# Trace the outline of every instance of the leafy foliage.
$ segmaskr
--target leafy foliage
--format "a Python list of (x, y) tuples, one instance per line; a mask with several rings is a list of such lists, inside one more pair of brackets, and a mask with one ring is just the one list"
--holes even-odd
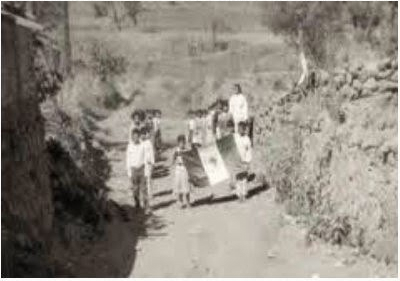
[(122, 1), (124, 2), (116, 1), (107, 1), (105, 2), (94, 2), (93, 6), (95, 17), (105, 17), (109, 16), (119, 31), (122, 29), (125, 19), (128, 18), (132, 21), (135, 26), (138, 22), (138, 15), (144, 10), (140, 1)]
[(128, 62), (125, 57), (113, 54), (110, 50), (106, 48), (98, 43), (96, 42), (92, 44), (90, 53), (91, 57), (91, 61), (90, 62), (92, 70), (100, 77), (101, 81), (108, 81), (112, 76), (121, 74), (125, 73), (128, 65)]
[(274, 33), (282, 34), (286, 36), (290, 42), (304, 49), (307, 55), (318, 65), (323, 65), (327, 63), (330, 55), (328, 45), (341, 38), (343, 31), (350, 31), (352, 26), (355, 30), (353, 34), (362, 33), (361, 39), (369, 43), (374, 44), (373, 35), (375, 30), (378, 36), (382, 32), (387, 34), (376, 37), (383, 41), (392, 40), (392, 36), (397, 36), (397, 31), (394, 27), (397, 23), (397, 5), (390, 2), (324, 2), (268, 2), (263, 4), (265, 13), (264, 22)]

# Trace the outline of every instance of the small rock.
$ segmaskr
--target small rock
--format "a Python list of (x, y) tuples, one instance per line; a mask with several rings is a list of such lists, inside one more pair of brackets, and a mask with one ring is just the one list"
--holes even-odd
[(356, 263), (356, 259), (354, 258), (346, 258), (341, 262), (345, 265), (348, 266), (354, 265)]
[(394, 71), (391, 69), (386, 69), (388, 70), (381, 71), (375, 75), (376, 79), (381, 80), (389, 78), (395, 71)]
[(364, 88), (365, 88), (371, 91), (376, 91), (378, 88), (379, 87), (377, 81), (376, 82), (375, 78), (372, 77), (368, 79), (364, 84)]
[(362, 88), (362, 84), (361, 83), (358, 79), (354, 79), (356, 80), (353, 80), (352, 87), (357, 90), (361, 89)]
[(380, 82), (379, 91), (381, 92), (385, 92), (387, 91), (394, 92), (398, 90), (398, 84), (395, 82), (389, 81), (385, 81), (381, 83)]
[(313, 273), (311, 276), (311, 278), (320, 278), (320, 275), (317, 273)]
[(345, 76), (346, 78), (346, 82), (348, 85), (352, 85), (351, 84), (353, 80), (353, 77), (351, 73), (347, 72)]
[(267, 254), (267, 257), (270, 259), (276, 258), (277, 255), (275, 251), (273, 250), (269, 250)]
[(396, 71), (394, 72), (393, 73), (390, 78), (390, 80), (397, 83), (398, 79), (398, 72)]
[(392, 63), (392, 59), (391, 58), (387, 58), (385, 59), (380, 63), (378, 65), (378, 69), (380, 70), (384, 70), (390, 68)]
[(343, 267), (343, 265), (344, 265), (342, 261), (337, 261), (334, 265), (334, 267)]

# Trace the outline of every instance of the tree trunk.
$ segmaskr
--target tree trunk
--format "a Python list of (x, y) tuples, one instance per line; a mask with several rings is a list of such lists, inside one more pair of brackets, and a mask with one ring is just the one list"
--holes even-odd
[(299, 86), (304, 83), (308, 75), (308, 65), (304, 50), (304, 44), (303, 35), (303, 31), (301, 30), (299, 30), (298, 36), (299, 56), (300, 63), (302, 71), (301, 75), (297, 83), (297, 86)]
[(71, 71), (71, 63), (72, 59), (71, 46), (70, 37), (69, 16), (69, 5), (67, 1), (66, 1), (62, 4), (64, 4), (63, 8), (64, 8), (64, 56), (64, 69), (65, 75), (70, 75)]
[(113, 20), (116, 25), (116, 26), (119, 32), (120, 31), (122, 30), (121, 21), (118, 15), (117, 8), (115, 7), (115, 3), (113, 2), (111, 3), (113, 14)]

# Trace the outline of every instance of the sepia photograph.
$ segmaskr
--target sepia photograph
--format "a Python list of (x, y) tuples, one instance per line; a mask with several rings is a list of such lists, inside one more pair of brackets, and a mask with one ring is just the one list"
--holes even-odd
[(398, 278), (398, 1), (1, 1), (1, 278)]

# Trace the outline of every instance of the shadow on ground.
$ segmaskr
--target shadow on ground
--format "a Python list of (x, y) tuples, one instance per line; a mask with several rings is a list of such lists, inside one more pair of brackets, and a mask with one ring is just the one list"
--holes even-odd
[(137, 251), (136, 247), (139, 239), (147, 237), (167, 235), (162, 231), (167, 224), (160, 217), (153, 215), (146, 215), (141, 211), (129, 205), (119, 205), (113, 201), (107, 201), (107, 221), (103, 235), (94, 241), (87, 241), (73, 247), (64, 248), (60, 243), (56, 243), (53, 256), (57, 257), (55, 262), (56, 266), (56, 277), (86, 277), (91, 278), (128, 277), (132, 271), (134, 267)]
[[(199, 199), (192, 203), (192, 207), (198, 207), (204, 205), (211, 205), (225, 203), (237, 200), (237, 196), (234, 194), (231, 195), (214, 198), (213, 195), (208, 196), (204, 198)], [(267, 184), (261, 184), (249, 189), (248, 196), (247, 194), (247, 199), (249, 199), (255, 196), (264, 191), (268, 190), (270, 186)]]

